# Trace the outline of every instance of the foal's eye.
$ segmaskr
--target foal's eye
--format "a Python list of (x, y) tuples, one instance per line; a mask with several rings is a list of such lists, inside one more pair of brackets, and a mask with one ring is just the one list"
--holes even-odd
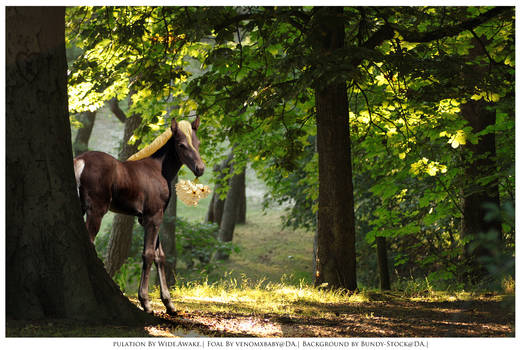
[(186, 148), (188, 147), (184, 144), (180, 144), (180, 146), (179, 144), (180, 148)]

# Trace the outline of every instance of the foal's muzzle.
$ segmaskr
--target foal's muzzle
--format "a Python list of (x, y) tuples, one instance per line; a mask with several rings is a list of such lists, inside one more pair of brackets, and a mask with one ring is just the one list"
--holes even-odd
[(204, 172), (205, 168), (203, 164), (201, 165), (195, 165), (195, 169), (194, 174), (198, 177), (202, 176)]

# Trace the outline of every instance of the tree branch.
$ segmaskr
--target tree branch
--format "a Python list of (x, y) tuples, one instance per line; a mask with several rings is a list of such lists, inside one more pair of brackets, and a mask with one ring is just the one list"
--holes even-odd
[(109, 108), (116, 117), (117, 119), (123, 123), (125, 123), (125, 122), (127, 118), (125, 114), (120, 107), (116, 98), (114, 98), (110, 100), (109, 99), (108, 104)]
[(246, 20), (251, 20), (255, 18), (256, 17), (252, 14), (248, 13), (243, 13), (245, 14), (239, 14), (233, 17), (225, 19), (220, 23), (214, 27), (215, 32), (218, 32), (223, 29), (229, 26), (234, 25), (238, 25), (239, 22)]
[(387, 22), (383, 26), (378, 29), (366, 42), (361, 45), (361, 47), (369, 49), (372, 49), (381, 44), (383, 41), (388, 40), (392, 38), (394, 34), (394, 30), (392, 26)]
[(471, 30), (504, 12), (509, 11), (510, 7), (496, 7), (476, 17), (452, 26), (447, 26), (427, 32), (420, 32), (410, 31), (396, 24), (387, 22), (387, 24), (400, 34), (406, 42), (428, 42), (456, 35), (466, 30)]

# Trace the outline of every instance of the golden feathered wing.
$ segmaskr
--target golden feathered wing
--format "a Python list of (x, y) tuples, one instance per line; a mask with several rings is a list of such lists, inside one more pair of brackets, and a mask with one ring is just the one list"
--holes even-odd
[(150, 156), (158, 150), (165, 145), (172, 136), (172, 132), (169, 127), (165, 132), (158, 136), (152, 143), (133, 155), (128, 158), (128, 161), (134, 161), (142, 159)]

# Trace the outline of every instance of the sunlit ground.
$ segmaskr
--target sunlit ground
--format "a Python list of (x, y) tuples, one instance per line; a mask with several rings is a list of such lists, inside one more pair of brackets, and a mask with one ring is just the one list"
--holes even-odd
[[(437, 336), (468, 336), (472, 337), (485, 336), (501, 337), (514, 336), (514, 295), (505, 295), (493, 293), (475, 294), (465, 292), (451, 293), (431, 291), (410, 297), (401, 292), (364, 291), (352, 294), (340, 291), (333, 291), (304, 284), (298, 286), (279, 283), (257, 282), (230, 278), (213, 284), (203, 283), (194, 283), (172, 290), (172, 297), (179, 311), (179, 316), (172, 319), (181, 326), (212, 336), (298, 337), (325, 337), (348, 336), (370, 337)], [(156, 289), (151, 294), (153, 307), (158, 313), (165, 312)], [(167, 329), (160, 330), (149, 328), (149, 335), (177, 336)]]
[[(367, 291), (351, 294), (312, 287), (306, 284), (292, 285), (282, 283), (252, 282), (230, 278), (213, 284), (203, 283), (193, 283), (170, 291), (179, 314), (175, 317), (167, 316), (156, 289), (150, 294), (155, 315), (160, 317), (158, 323), (135, 327), (107, 325), (97, 326), (78, 324), (72, 324), (68, 321), (49, 321), (29, 323), (8, 321), (5, 334), (10, 337), (235, 337), (515, 337), (514, 294), (505, 295), (493, 293), (473, 294), (466, 292), (452, 293), (428, 291), (412, 296), (396, 291), (389, 292)], [(139, 306), (136, 296), (132, 295), (129, 300)]]

